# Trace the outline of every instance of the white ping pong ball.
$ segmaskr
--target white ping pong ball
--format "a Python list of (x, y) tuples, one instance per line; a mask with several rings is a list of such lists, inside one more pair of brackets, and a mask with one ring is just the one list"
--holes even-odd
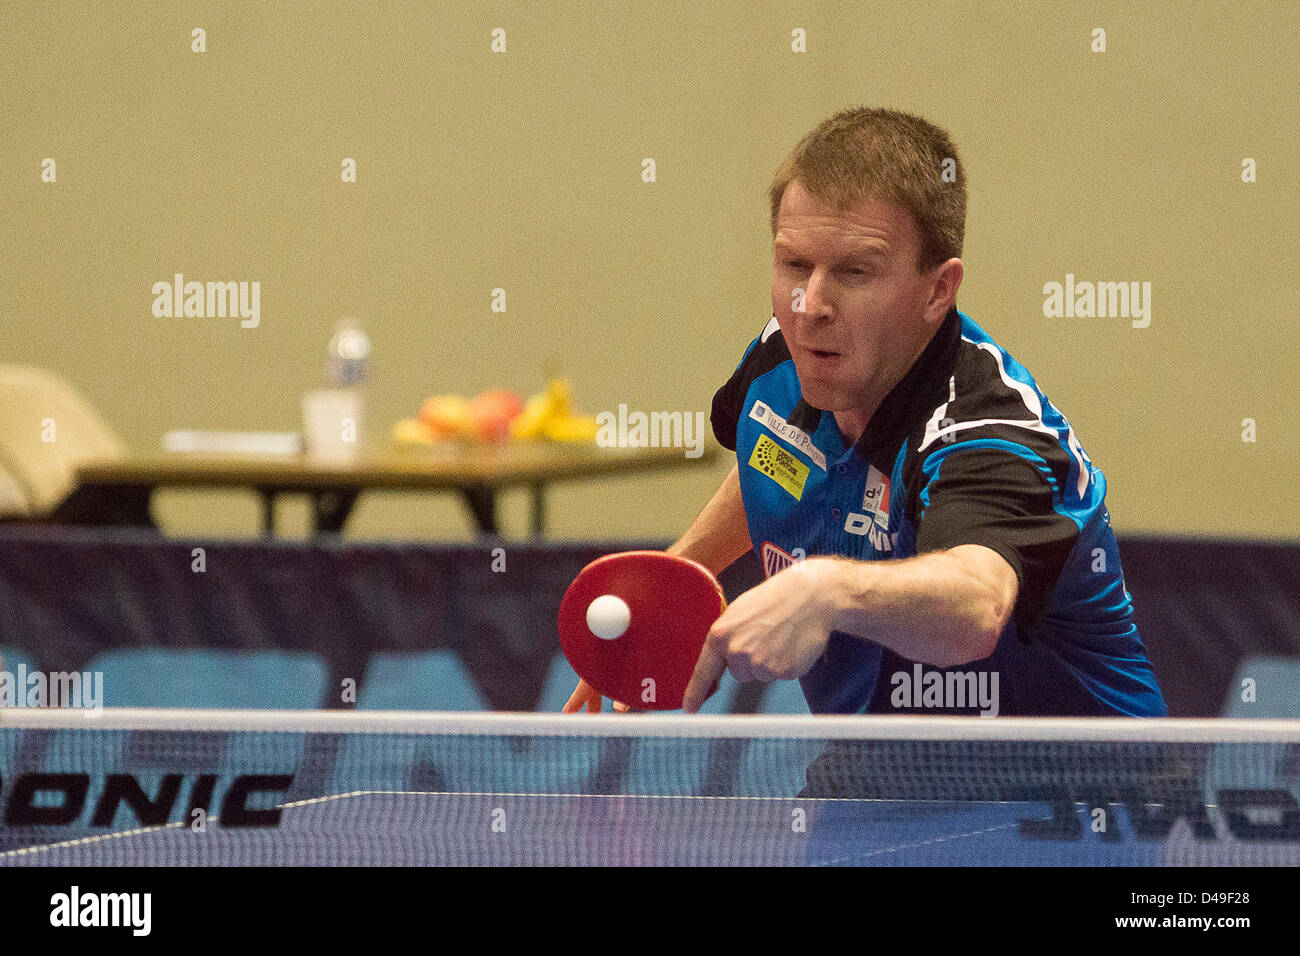
[(607, 641), (621, 637), (627, 630), (630, 622), (630, 610), (626, 602), (614, 595), (603, 595), (593, 600), (588, 607), (586, 615), (587, 626), (597, 637)]

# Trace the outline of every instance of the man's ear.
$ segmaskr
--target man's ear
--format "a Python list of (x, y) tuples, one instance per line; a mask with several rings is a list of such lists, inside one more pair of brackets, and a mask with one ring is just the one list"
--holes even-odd
[(936, 266), (931, 272), (933, 285), (930, 299), (926, 307), (927, 319), (937, 328), (955, 302), (956, 294), (964, 276), (964, 266), (960, 259), (952, 258)]

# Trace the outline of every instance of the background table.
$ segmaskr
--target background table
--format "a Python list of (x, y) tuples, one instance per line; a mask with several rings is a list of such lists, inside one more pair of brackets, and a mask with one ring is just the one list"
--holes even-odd
[(367, 489), (433, 491), (456, 490), (466, 502), (481, 534), (499, 534), (496, 509), (498, 492), (513, 487), (530, 487), (532, 494), (531, 532), (536, 536), (545, 533), (545, 491), (548, 484), (607, 475), (625, 475), (710, 461), (717, 457), (717, 446), (706, 446), (698, 458), (687, 458), (683, 448), (606, 449), (595, 446), (534, 442), (489, 446), (449, 444), (361, 455), (353, 464), (324, 463), (305, 456), (265, 456), (198, 453), (174, 453), (85, 462), (77, 468), (78, 487), (58, 511), (63, 518), (75, 521), (78, 515), (113, 514), (113, 524), (150, 524), (149, 503), (155, 487), (248, 487), (261, 494), (264, 533), (273, 535), (275, 497), (285, 493), (305, 493), (311, 497), (314, 533), (340, 533), (359, 495)]

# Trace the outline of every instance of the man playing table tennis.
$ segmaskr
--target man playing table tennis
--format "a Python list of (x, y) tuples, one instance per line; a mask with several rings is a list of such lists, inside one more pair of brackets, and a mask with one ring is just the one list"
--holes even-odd
[[(737, 453), (737, 465), (685, 535), (672, 549), (717, 573), (753, 547), (768, 578), (728, 606), (710, 630), (682, 706), (694, 713), (726, 668), (739, 680), (798, 680), (813, 713), (987, 713), (1010, 715), (1165, 715), (1165, 703), (1137, 632), (1104, 497), (1106, 485), (1068, 424), (1021, 365), (954, 304), (961, 281), (966, 192), (963, 167), (946, 132), (915, 116), (888, 110), (855, 109), (832, 116), (804, 138), (780, 165), (771, 187), (773, 316), (713, 401), (712, 422), (717, 441)], [(600, 697), (582, 683), (565, 710), (599, 709)]]

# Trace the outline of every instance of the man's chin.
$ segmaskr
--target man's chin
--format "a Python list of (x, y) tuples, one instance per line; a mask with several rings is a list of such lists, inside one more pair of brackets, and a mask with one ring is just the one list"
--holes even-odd
[(823, 380), (799, 376), (801, 393), (805, 402), (815, 408), (825, 411), (830, 411), (842, 403), (838, 400), (843, 396), (841, 390)]
[(808, 387), (801, 386), (801, 396), (807, 404), (821, 411), (836, 414), (845, 413), (856, 414), (865, 406), (861, 399), (855, 401), (855, 397), (844, 390), (822, 386), (811, 382)]
[(869, 399), (863, 394), (862, 381), (845, 382), (814, 374), (808, 368), (801, 373), (796, 362), (796, 375), (799, 381), (801, 394), (806, 403), (819, 410), (832, 412), (843, 411), (854, 411), (862, 408)]

